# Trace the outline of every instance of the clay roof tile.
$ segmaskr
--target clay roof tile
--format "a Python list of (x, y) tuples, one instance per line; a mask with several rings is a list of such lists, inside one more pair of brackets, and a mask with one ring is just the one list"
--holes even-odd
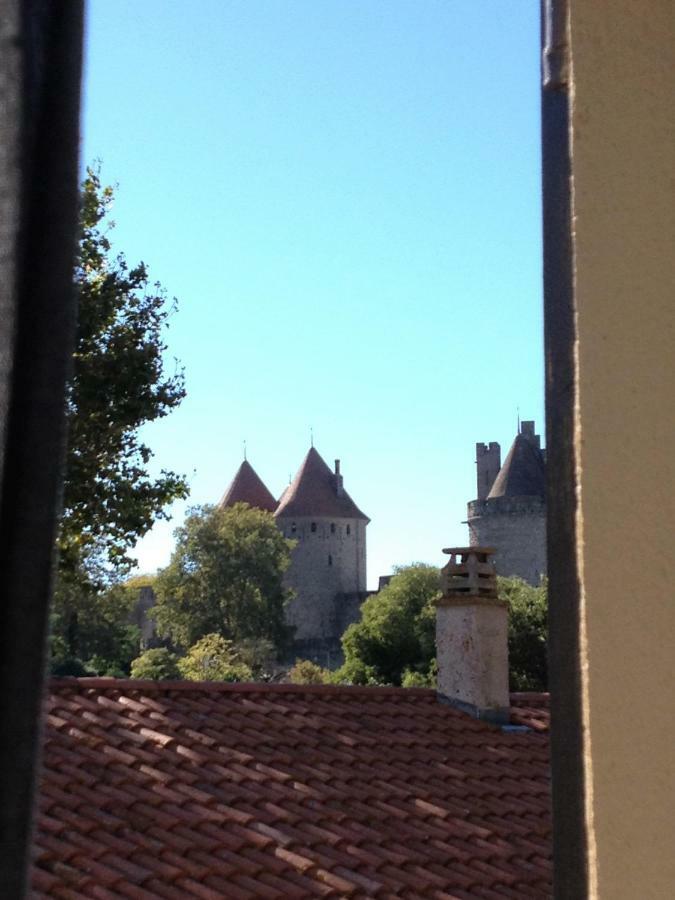
[(328, 466), (315, 448), (311, 447), (293, 481), (281, 496), (275, 515), (284, 518), (310, 516), (361, 519), (369, 522), (369, 518), (358, 508), (347, 492), (338, 485), (338, 477)]
[(513, 694), (512, 723), (529, 726), (527, 731), (506, 732), (439, 702), (433, 690), (420, 689), (138, 681), (107, 679), (58, 679), (50, 686), (31, 897), (69, 896), (75, 888), (89, 897), (94, 878), (103, 896), (232, 897), (409, 896), (548, 896), (551, 886), (547, 695)]
[(233, 480), (219, 503), (220, 508), (230, 507), (237, 503), (246, 503), (251, 506), (273, 513), (277, 507), (277, 503), (273, 496), (248, 461), (244, 459)]

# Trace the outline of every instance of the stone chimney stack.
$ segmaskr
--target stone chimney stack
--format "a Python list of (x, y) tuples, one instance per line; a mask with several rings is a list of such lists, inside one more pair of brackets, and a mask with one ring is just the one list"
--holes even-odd
[(336, 458), (335, 463), (335, 473), (336, 493), (338, 497), (342, 496), (344, 491), (343, 486), (343, 477), (340, 472), (340, 460)]
[(508, 649), (508, 605), (497, 597), (495, 568), (489, 558), (495, 551), (491, 548), (475, 546), (467, 548), (449, 548), (442, 551), (451, 557), (441, 573), (442, 596), (437, 603), (436, 635), (438, 678), (438, 692), (444, 700), (480, 718), (499, 723), (509, 722)]

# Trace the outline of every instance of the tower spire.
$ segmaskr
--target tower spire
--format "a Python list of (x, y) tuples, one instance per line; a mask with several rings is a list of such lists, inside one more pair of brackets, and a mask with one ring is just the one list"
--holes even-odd
[(245, 438), (243, 441), (243, 458), (245, 462), (247, 459), (247, 442)]

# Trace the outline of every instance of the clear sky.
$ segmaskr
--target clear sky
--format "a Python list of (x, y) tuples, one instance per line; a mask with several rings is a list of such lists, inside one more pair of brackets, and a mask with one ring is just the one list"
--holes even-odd
[[(168, 333), (168, 367), (176, 356), (185, 368), (188, 395), (179, 410), (144, 431), (157, 467), (190, 474), (191, 504), (218, 501), (241, 461), (245, 439), (249, 460), (274, 494), (279, 495), (309, 448), (310, 434), (329, 465), (340, 457), (347, 491), (372, 520), (368, 530), (369, 584), (398, 564), (442, 561), (441, 547), (467, 543), (466, 502), (475, 497), (475, 441), (499, 440), (504, 456), (516, 432), (517, 410), (543, 430), (543, 370), (541, 285), (538, 0), (194, 0), (90, 0), (85, 78), (82, 163), (101, 158), (103, 180), (118, 184), (113, 241), (131, 263), (142, 259), (179, 305)], [(140, 570), (151, 571), (169, 561), (173, 528), (182, 521), (185, 504), (175, 504), (172, 523), (160, 523), (137, 547)]]

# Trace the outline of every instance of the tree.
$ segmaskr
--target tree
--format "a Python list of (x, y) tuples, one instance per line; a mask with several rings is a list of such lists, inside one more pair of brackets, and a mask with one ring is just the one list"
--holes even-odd
[(64, 509), (59, 540), (59, 579), (100, 585), (111, 574), (125, 573), (133, 562), (128, 553), (158, 518), (165, 517), (165, 505), (188, 494), (185, 478), (165, 470), (153, 478), (147, 468), (153, 452), (139, 437), (139, 427), (166, 415), (179, 404), (185, 394), (182, 371), (165, 375), (163, 333), (173, 307), (158, 283), (151, 284), (144, 262), (130, 268), (122, 254), (112, 257), (108, 234), (114, 223), (105, 221), (114, 197), (112, 189), (101, 185), (98, 171), (90, 168), (82, 185), (79, 251), (75, 274), (79, 292), (78, 326), (72, 373), (67, 390), (68, 446), (64, 491)]
[(348, 628), (342, 639), (345, 663), (335, 676), (342, 680), (358, 684), (379, 683), (401, 684), (404, 670), (427, 673), (435, 651), (435, 612), (434, 599), (439, 596), (439, 569), (419, 562), (410, 566), (398, 567), (390, 582), (377, 594), (366, 600), (361, 609), (361, 620)]
[(516, 577), (497, 579), (499, 595), (509, 602), (509, 662), (511, 691), (538, 691), (547, 690), (547, 644), (548, 636), (547, 613), (547, 583), (535, 587)]
[(159, 573), (156, 583), (157, 604), (152, 611), (159, 633), (181, 647), (188, 647), (207, 634), (218, 634), (236, 644), (252, 639), (268, 639), (279, 650), (286, 646), (291, 633), (284, 620), (284, 606), (291, 593), (282, 586), (282, 576), (289, 564), (293, 541), (286, 540), (277, 527), (273, 515), (242, 503), (229, 508), (200, 507), (190, 511), (182, 527), (176, 530), (177, 543), (169, 566)]
[(240, 640), (236, 646), (236, 651), (241, 661), (249, 667), (252, 673), (253, 680), (260, 681), (270, 681), (273, 675), (277, 655), (277, 651), (273, 642), (267, 638), (248, 638)]
[(288, 677), (291, 684), (302, 684), (306, 685), (331, 683), (331, 673), (317, 664), (309, 660), (303, 659), (296, 659), (294, 666), (289, 670)]
[(152, 680), (179, 680), (181, 677), (176, 656), (165, 647), (147, 650), (134, 660), (131, 665), (131, 677), (135, 679)]
[[(159, 284), (150, 284), (145, 264), (129, 267), (123, 255), (112, 256), (109, 232), (114, 223), (106, 220), (113, 200), (113, 189), (101, 185), (98, 170), (89, 168), (82, 186), (79, 247), (75, 275), (79, 296), (78, 326), (72, 371), (67, 390), (68, 443), (64, 489), (64, 509), (58, 540), (58, 565), (54, 604), (52, 652), (54, 658), (87, 657), (91, 629), (98, 630), (106, 618), (97, 607), (104, 590), (128, 571), (133, 562), (129, 554), (138, 539), (147, 532), (157, 518), (165, 517), (165, 505), (188, 494), (185, 478), (165, 470), (152, 477), (147, 468), (153, 452), (139, 437), (139, 427), (166, 415), (179, 404), (185, 393), (182, 372), (165, 375), (163, 333), (172, 308)], [(117, 622), (110, 638), (119, 631)]]
[(62, 583), (51, 613), (51, 667), (54, 674), (84, 674), (85, 668), (89, 674), (124, 676), (128, 674), (131, 662), (138, 653), (140, 644), (140, 631), (130, 620), (133, 607), (136, 600), (136, 592), (123, 585), (115, 585), (103, 591), (84, 590), (81, 585), (68, 582)]
[(178, 661), (178, 668), (184, 679), (194, 681), (217, 681), (230, 682), (251, 681), (253, 676), (250, 668), (240, 658), (232, 642), (226, 639), (219, 634), (208, 634), (195, 643), (189, 650), (185, 656)]
[[(439, 571), (431, 566), (417, 564), (397, 569), (388, 586), (363, 603), (361, 620), (348, 628), (341, 640), (346, 662), (332, 677), (337, 682), (358, 684), (393, 684), (407, 687), (436, 685), (435, 628), (436, 611), (434, 601), (439, 595)], [(509, 603), (509, 677), (511, 690), (547, 690), (547, 584), (535, 588), (518, 578), (497, 578), (498, 594)]]
[(428, 671), (424, 672), (411, 669), (404, 670), (401, 683), (403, 687), (420, 687), (435, 688), (437, 684), (437, 668), (435, 656), (431, 661)]

